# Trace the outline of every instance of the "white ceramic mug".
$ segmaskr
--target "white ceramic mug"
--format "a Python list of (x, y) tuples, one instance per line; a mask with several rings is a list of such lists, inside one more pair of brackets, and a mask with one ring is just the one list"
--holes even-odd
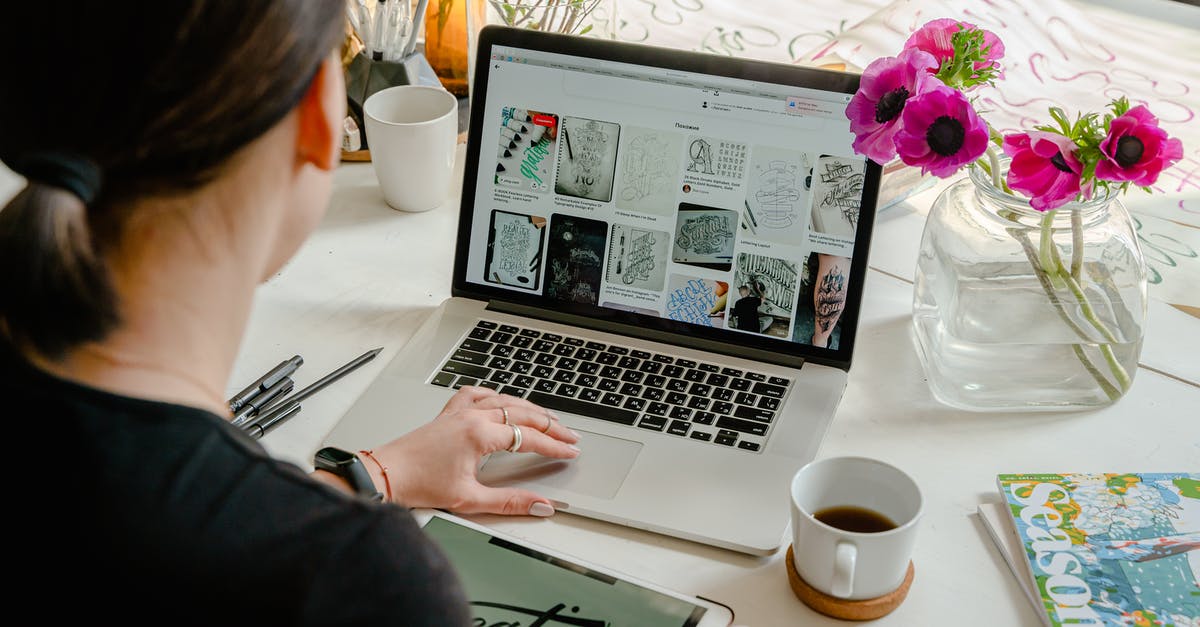
[(413, 212), (425, 211), (440, 206), (449, 197), (457, 139), (458, 102), (454, 95), (440, 87), (417, 85), (402, 85), (383, 89), (368, 97), (363, 106), (367, 140), (372, 162), (386, 202), (394, 209)]
[[(904, 582), (914, 546), (918, 523), (923, 511), (923, 499), (916, 482), (900, 469), (880, 461), (862, 457), (836, 457), (811, 462), (796, 473), (791, 484), (793, 555), (797, 572), (810, 586), (830, 596), (850, 600), (872, 599), (894, 591)], [(873, 532), (846, 531), (820, 521), (813, 514), (837, 507), (858, 507), (883, 515), (897, 526), (889, 530)]]

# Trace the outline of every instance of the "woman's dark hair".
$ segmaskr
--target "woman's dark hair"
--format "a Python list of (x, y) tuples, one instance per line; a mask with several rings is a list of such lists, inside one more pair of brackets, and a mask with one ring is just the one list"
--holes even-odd
[(188, 192), (214, 179), (232, 155), (268, 130), (292, 110), (308, 88), (318, 68), (340, 42), (344, 31), (344, 0), (162, 0), (155, 2), (83, 0), (77, 3), (12, 2), (0, 20), (0, 64), (7, 83), (0, 98), (0, 161), (28, 179), (28, 185), (0, 211), (0, 332), (14, 345), (54, 358), (79, 343), (101, 339), (119, 322), (119, 307), (103, 254), (119, 233), (125, 207), (134, 199)]

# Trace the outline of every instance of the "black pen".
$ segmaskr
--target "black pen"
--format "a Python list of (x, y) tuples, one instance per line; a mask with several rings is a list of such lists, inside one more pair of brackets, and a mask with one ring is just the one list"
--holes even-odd
[(235, 426), (240, 426), (244, 424), (274, 402), (278, 398), (291, 392), (294, 388), (294, 381), (289, 377), (285, 377), (273, 385), (252, 398), (239, 410), (234, 415), (234, 419), (230, 422)]
[(228, 403), (231, 413), (236, 415), (249, 401), (290, 375), (304, 362), (300, 355), (296, 355), (291, 358), (282, 362), (230, 399)]
[(268, 431), (300, 411), (301, 407), (299, 403), (295, 401), (288, 401), (278, 406), (267, 412), (248, 426), (244, 427), (244, 432), (253, 439), (259, 439)]
[[(296, 393), (281, 400), (277, 404), (269, 406), (272, 411), (290, 402), (298, 402), (308, 397), (373, 359), (382, 350), (382, 346), (365, 353)], [(242, 428), (250, 429), (253, 425), (246, 425)], [(257, 425), (263, 421), (257, 420), (252, 424)], [(259, 409), (260, 414), (265, 410)]]

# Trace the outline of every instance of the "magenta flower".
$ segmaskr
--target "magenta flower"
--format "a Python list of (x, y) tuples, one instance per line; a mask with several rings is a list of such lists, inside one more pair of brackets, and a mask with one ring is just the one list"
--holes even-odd
[(845, 112), (850, 121), (850, 129), (855, 135), (853, 146), (856, 152), (864, 155), (881, 164), (886, 163), (897, 155), (893, 139), (900, 123), (900, 115), (909, 99), (934, 86), (942, 84), (931, 75), (938, 67), (937, 61), (927, 53), (915, 49), (903, 51), (898, 57), (885, 57), (877, 59), (869, 64), (862, 75), (859, 88), (847, 106)]
[(1071, 139), (1060, 134), (1038, 131), (1009, 135), (1003, 138), (1003, 151), (1012, 158), (1007, 177), (1009, 187), (1030, 197), (1030, 205), (1039, 212), (1055, 209), (1078, 197), (1081, 190), (1081, 175), (1083, 167), (1075, 154), (1077, 147)]
[(1139, 186), (1148, 186), (1154, 183), (1163, 169), (1171, 166), (1182, 158), (1183, 153), (1182, 142), (1178, 139), (1168, 138), (1166, 132), (1159, 127), (1157, 118), (1144, 106), (1139, 106), (1112, 120), (1108, 134), (1100, 143), (1101, 156), (1096, 166), (1095, 174), (1098, 179), (1110, 181), (1130, 181)]
[[(932, 55), (940, 64), (953, 59), (955, 52), (952, 40), (954, 34), (960, 30), (978, 28), (974, 24), (949, 18), (942, 18), (929, 21), (911, 34), (904, 45), (904, 49), (919, 49)], [(1004, 56), (1005, 48), (998, 36), (985, 29), (980, 29), (983, 33), (983, 46), (986, 50), (983, 60), (974, 62), (974, 68), (977, 73), (983, 69), (994, 67), (999, 71), (999, 60)]]
[(954, 174), (962, 165), (972, 162), (983, 154), (988, 144), (988, 131), (986, 123), (980, 118), (964, 95), (959, 91), (939, 84), (908, 101), (901, 117), (901, 127), (894, 137), (898, 154), (906, 165), (922, 167), (922, 173), (932, 173), (936, 176), (944, 178)]

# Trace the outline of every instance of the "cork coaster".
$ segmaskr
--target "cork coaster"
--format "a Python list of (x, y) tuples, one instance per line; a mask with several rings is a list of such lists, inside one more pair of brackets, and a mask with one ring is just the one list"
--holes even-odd
[(786, 558), (787, 572), (790, 585), (796, 596), (812, 609), (822, 614), (835, 618), (847, 620), (872, 620), (885, 616), (901, 604), (905, 598), (914, 578), (914, 569), (911, 560), (904, 579), (898, 588), (890, 593), (872, 599), (854, 600), (842, 599), (828, 595), (812, 587), (800, 577), (794, 564), (793, 547), (789, 545)]

